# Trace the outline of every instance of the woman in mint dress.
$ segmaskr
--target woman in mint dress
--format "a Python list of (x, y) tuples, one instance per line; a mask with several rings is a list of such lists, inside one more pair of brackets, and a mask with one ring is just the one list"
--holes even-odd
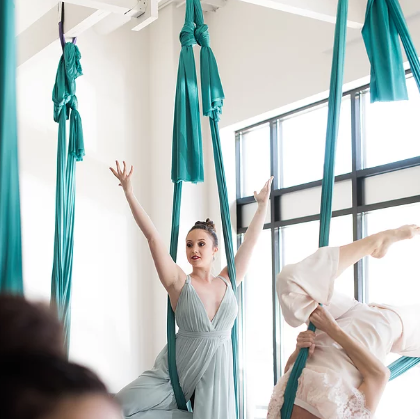
[[(149, 217), (134, 196), (131, 184), (132, 166), (129, 172), (124, 161), (123, 169), (116, 161), (116, 169), (110, 168), (120, 182), (136, 222), (147, 239), (161, 283), (167, 290), (179, 329), (176, 342), (176, 361), (181, 387), (187, 401), (194, 397), (194, 413), (178, 411), (168, 372), (167, 346), (159, 354), (152, 369), (145, 372), (119, 392), (117, 396), (122, 404), (126, 418), (155, 419), (182, 419), (186, 418), (203, 419), (236, 419), (233, 371), (231, 332), (237, 313), (237, 305), (235, 295), (229, 280), (227, 266), (216, 276), (212, 276), (212, 264), (215, 254), (218, 250), (218, 240), (213, 221), (197, 222), (191, 229), (186, 238), (186, 255), (193, 271), (188, 275), (172, 260), (163, 241)], [(267, 210), (272, 177), (265, 184), (259, 193), (254, 192), (258, 207), (235, 258), (236, 280), (239, 286), (245, 275), (254, 247), (263, 228)]]

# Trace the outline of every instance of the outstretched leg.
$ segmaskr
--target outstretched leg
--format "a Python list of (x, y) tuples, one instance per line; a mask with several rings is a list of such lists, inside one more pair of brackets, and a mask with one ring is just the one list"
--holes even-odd
[(287, 323), (293, 327), (297, 327), (306, 321), (319, 304), (327, 305), (330, 312), (337, 319), (355, 305), (354, 299), (346, 295), (339, 294), (334, 291), (334, 281), (344, 270), (353, 265), (363, 257), (370, 255), (376, 258), (380, 258), (384, 256), (391, 245), (398, 241), (411, 238), (420, 234), (420, 227), (413, 225), (409, 225), (375, 234), (363, 239), (341, 247), (322, 248), (299, 263), (285, 266), (277, 277), (277, 291), (283, 315)]
[(413, 238), (415, 236), (420, 234), (420, 227), (413, 225), (407, 225), (396, 229), (388, 230), (372, 235), (344, 246), (340, 246), (340, 252), (337, 276), (338, 276), (345, 270), (356, 263), (365, 256), (371, 256), (377, 258), (383, 258), (391, 245), (399, 241)]

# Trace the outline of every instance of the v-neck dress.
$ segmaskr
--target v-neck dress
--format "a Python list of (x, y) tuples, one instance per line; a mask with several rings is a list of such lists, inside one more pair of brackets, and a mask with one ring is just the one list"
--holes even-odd
[(237, 301), (230, 283), (224, 278), (220, 277), (226, 284), (226, 292), (214, 317), (210, 320), (203, 304), (192, 284), (190, 276), (188, 276), (177, 303), (175, 315), (179, 329), (176, 340), (176, 363), (181, 386), (187, 402), (195, 392), (193, 413), (178, 411), (168, 371), (168, 354), (166, 345), (158, 356), (152, 369), (147, 371), (120, 391), (117, 396), (122, 404), (125, 418), (158, 419), (234, 419), (236, 415), (233, 370), (231, 331), (238, 312)]

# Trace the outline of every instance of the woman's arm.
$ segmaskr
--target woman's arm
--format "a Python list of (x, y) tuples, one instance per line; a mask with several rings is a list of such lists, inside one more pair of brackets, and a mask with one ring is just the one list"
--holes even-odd
[[(267, 212), (270, 192), (273, 178), (272, 176), (265, 184), (259, 193), (254, 192), (254, 197), (258, 204), (258, 207), (244, 237), (244, 241), (239, 248), (235, 257), (236, 279), (237, 286), (241, 283), (244, 278), (248, 268), (252, 253), (263, 228)], [(228, 277), (228, 271), (226, 267), (222, 270), (221, 275)]]
[(330, 313), (320, 306), (313, 313), (310, 318), (311, 322), (318, 328), (326, 333), (344, 349), (362, 375), (363, 381), (358, 389), (365, 394), (366, 406), (373, 414), (376, 410), (390, 376), (390, 371), (363, 345), (353, 338), (340, 328)]
[(176, 284), (180, 280), (184, 280), (186, 275), (178, 265), (172, 259), (168, 252), (164, 242), (150, 218), (143, 208), (137, 200), (133, 192), (131, 181), (131, 176), (133, 172), (133, 166), (128, 174), (125, 161), (122, 171), (117, 160), (116, 165), (116, 170), (109, 168), (112, 172), (119, 180), (122, 187), (134, 218), (137, 224), (146, 238), (160, 279), (164, 287), (168, 290)]

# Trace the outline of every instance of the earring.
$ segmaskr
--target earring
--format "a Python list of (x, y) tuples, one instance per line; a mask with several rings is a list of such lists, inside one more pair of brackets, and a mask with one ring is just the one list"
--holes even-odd
[(213, 255), (213, 261), (215, 261), (215, 255)]

